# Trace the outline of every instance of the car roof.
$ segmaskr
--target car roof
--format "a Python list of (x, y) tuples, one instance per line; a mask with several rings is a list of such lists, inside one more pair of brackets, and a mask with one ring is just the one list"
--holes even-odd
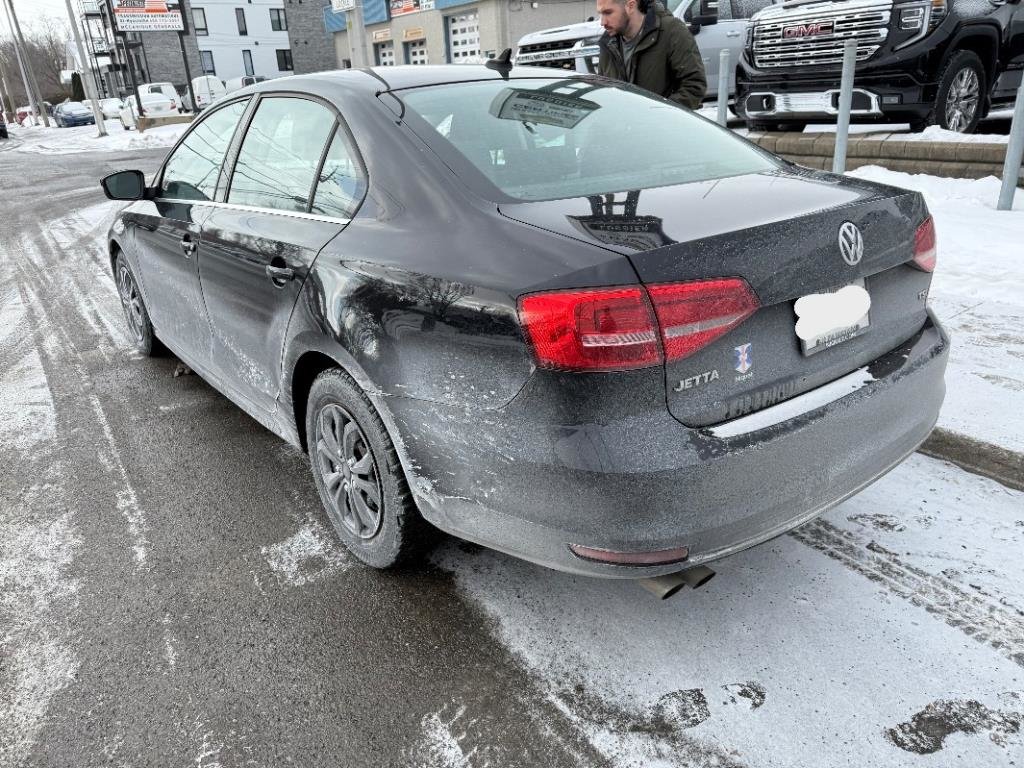
[[(483, 65), (458, 64), (454, 65), (411, 65), (334, 70), (269, 80), (249, 87), (246, 92), (256, 93), (277, 90), (318, 90), (326, 86), (340, 86), (348, 90), (365, 90), (378, 92), (452, 83), (504, 79), (502, 73)], [(541, 67), (512, 67), (509, 73), (509, 79), (558, 79), (582, 76), (578, 72)]]

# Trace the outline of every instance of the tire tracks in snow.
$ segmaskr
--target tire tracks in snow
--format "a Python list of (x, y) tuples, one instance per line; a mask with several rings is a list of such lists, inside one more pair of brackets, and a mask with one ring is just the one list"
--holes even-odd
[(997, 605), (962, 589), (947, 579), (901, 561), (898, 555), (873, 542), (865, 543), (853, 534), (819, 518), (793, 531), (789, 535), (806, 545), (836, 560), (897, 596), (924, 610), (977, 641), (987, 645), (1018, 665), (1024, 668), (1024, 619)]

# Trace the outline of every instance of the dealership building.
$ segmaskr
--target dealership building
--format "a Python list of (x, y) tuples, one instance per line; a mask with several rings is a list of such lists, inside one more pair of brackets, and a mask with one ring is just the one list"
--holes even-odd
[[(595, 0), (571, 0), (567, 2), (534, 2), (516, 0), (362, 0), (363, 18), (365, 29), (365, 60), (359, 49), (358, 36), (350, 34), (348, 27), (354, 13), (333, 11), (330, 5), (323, 9), (325, 29), (332, 34), (337, 63), (340, 67), (364, 65), (364, 61), (376, 66), (458, 63), (474, 63), (496, 56), (505, 48), (515, 49), (516, 43), (523, 35), (543, 29), (587, 20), (595, 15)], [(344, 8), (346, 0), (335, 0)]]

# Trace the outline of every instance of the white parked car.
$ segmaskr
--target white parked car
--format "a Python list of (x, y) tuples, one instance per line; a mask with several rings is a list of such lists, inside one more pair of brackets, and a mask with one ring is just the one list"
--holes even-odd
[(269, 78), (262, 76), (244, 76), (230, 79), (225, 82), (226, 90), (229, 93), (254, 84), (265, 81)]
[(161, 94), (174, 101), (179, 112), (185, 112), (185, 100), (181, 97), (173, 84), (169, 82), (160, 82), (158, 83), (148, 83), (138, 86), (138, 91), (140, 96), (144, 96), (147, 94)]
[(227, 92), (224, 82), (215, 76), (211, 75), (197, 77), (192, 80), (192, 89), (195, 96), (197, 110), (202, 110), (209, 106), (215, 101), (225, 95)]
[[(159, 117), (174, 116), (179, 113), (177, 101), (158, 92), (153, 93), (139, 93), (145, 117)], [(128, 98), (126, 102), (126, 106), (119, 112), (119, 118), (125, 130), (129, 130), (136, 126), (138, 106), (135, 98)]]
[(119, 117), (120, 112), (124, 107), (124, 103), (118, 98), (105, 98), (100, 100), (99, 105), (103, 115), (104, 119), (115, 119)]

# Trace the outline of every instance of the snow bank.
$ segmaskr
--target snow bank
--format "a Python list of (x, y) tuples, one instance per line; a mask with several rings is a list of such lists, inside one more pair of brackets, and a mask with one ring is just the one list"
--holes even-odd
[(929, 301), (954, 338), (946, 380), (947, 395), (938, 426), (1015, 451), (1024, 452), (1024, 257), (1024, 191), (1018, 190), (1012, 211), (1000, 212), (995, 209), (1001, 182), (993, 177), (976, 180), (950, 179), (901, 173), (874, 166), (854, 170), (848, 175), (922, 192), (935, 220), (939, 257)]
[(46, 154), (74, 154), (84, 152), (114, 152), (167, 147), (172, 146), (190, 125), (186, 123), (163, 126), (150, 129), (141, 134), (134, 130), (126, 131), (118, 120), (106, 120), (105, 124), (108, 135), (104, 137), (97, 137), (97, 129), (95, 125), (67, 128), (33, 126), (11, 129), (11, 139), (18, 141), (11, 151)]

